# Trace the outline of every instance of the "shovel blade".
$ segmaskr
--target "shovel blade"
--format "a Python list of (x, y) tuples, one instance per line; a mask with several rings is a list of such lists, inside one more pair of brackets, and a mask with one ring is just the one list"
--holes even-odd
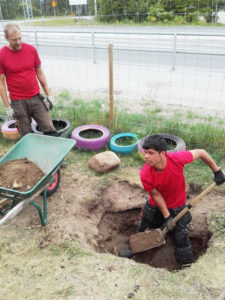
[(132, 253), (133, 254), (145, 251), (153, 248), (158, 247), (165, 244), (165, 239), (163, 234), (162, 233), (161, 229), (156, 229), (150, 230), (148, 229), (143, 232), (140, 232), (130, 236), (129, 242)]

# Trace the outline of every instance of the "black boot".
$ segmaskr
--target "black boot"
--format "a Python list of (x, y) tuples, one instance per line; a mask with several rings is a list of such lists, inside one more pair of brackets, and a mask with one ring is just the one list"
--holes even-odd
[(177, 263), (181, 265), (183, 267), (181, 268), (189, 267), (193, 262), (193, 256), (192, 249), (191, 245), (187, 247), (176, 247), (174, 253)]

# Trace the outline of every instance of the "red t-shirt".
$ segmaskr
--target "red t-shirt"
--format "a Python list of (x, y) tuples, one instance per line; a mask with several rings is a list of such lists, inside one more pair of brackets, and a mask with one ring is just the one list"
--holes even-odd
[(193, 162), (193, 154), (189, 151), (179, 151), (181, 152), (166, 153), (166, 166), (163, 171), (157, 173), (154, 168), (150, 166), (146, 163), (141, 170), (140, 174), (142, 183), (145, 190), (149, 192), (149, 201), (152, 206), (156, 206), (156, 205), (150, 194), (151, 191), (156, 188), (161, 194), (165, 201), (168, 208), (174, 208), (179, 207), (184, 205), (186, 201), (186, 193), (185, 180), (183, 172), (184, 165)]
[(5, 75), (10, 98), (11, 100), (22, 99), (28, 99), (32, 97), (40, 92), (39, 86), (36, 75), (36, 68), (41, 65), (41, 62), (36, 49), (31, 45), (22, 42), (22, 48), (17, 51), (10, 50), (6, 45), (0, 51), (0, 73)]

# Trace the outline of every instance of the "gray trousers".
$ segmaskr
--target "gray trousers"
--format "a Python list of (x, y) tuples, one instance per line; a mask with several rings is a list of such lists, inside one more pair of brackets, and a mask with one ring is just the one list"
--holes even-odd
[(23, 136), (27, 134), (32, 132), (31, 124), (32, 120), (31, 118), (33, 118), (37, 123), (40, 127), (41, 131), (45, 133), (55, 133), (56, 131), (53, 125), (51, 117), (39, 95), (36, 95), (30, 99), (26, 99), (14, 100), (11, 101), (11, 106), (14, 112), (15, 117), (17, 121), (17, 125), (20, 133)]

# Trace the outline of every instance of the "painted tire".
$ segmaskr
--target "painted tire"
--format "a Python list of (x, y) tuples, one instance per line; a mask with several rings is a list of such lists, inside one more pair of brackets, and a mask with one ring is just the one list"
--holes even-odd
[[(172, 144), (176, 147), (171, 150), (166, 151), (168, 152), (173, 152), (182, 151), (186, 150), (186, 145), (184, 141), (184, 140), (177, 136), (171, 134), (163, 133), (158, 133), (164, 138), (165, 138), (168, 144)], [(144, 141), (144, 139), (147, 137), (143, 137), (143, 138), (139, 140), (138, 145), (138, 153), (141, 159), (142, 159), (145, 161), (144, 149), (142, 148)]]
[[(50, 184), (47, 190), (47, 197), (53, 195), (57, 190), (60, 183), (61, 175), (60, 169), (59, 169), (54, 173), (53, 178), (54, 176), (54, 181)], [(42, 193), (43, 195), (43, 192)]]
[[(84, 125), (79, 127), (78, 127), (73, 130), (71, 136), (72, 139), (76, 140), (76, 146), (81, 149), (97, 150), (105, 146), (107, 142), (110, 138), (110, 133), (109, 129), (100, 125)], [(94, 130), (99, 131), (103, 134), (99, 138), (89, 139), (81, 137), (80, 134), (80, 133), (88, 130)]]
[(0, 115), (0, 128), (1, 130), (1, 126), (7, 121), (7, 117), (4, 115)]
[[(122, 134), (118, 134), (112, 137), (110, 141), (110, 149), (114, 152), (124, 154), (130, 154), (133, 150), (137, 149), (138, 142), (139, 140), (136, 135), (137, 134), (129, 133), (120, 133)], [(116, 142), (119, 138), (123, 138), (121, 137), (131, 137), (135, 139), (136, 140), (134, 144), (123, 146), (116, 143)]]
[(15, 120), (11, 120), (6, 122), (1, 126), (1, 131), (4, 138), (8, 139), (13, 140), (21, 138), (21, 136), (16, 126), (16, 122)]
[[(62, 137), (68, 137), (70, 128), (71, 128), (71, 124), (68, 120), (60, 119), (52, 119), (53, 124), (56, 129), (57, 132), (57, 136)], [(39, 125), (34, 121), (31, 125), (32, 129), (32, 131), (36, 134), (42, 134), (43, 136), (43, 132), (40, 129)], [(61, 128), (62, 129), (57, 129), (57, 128)]]

